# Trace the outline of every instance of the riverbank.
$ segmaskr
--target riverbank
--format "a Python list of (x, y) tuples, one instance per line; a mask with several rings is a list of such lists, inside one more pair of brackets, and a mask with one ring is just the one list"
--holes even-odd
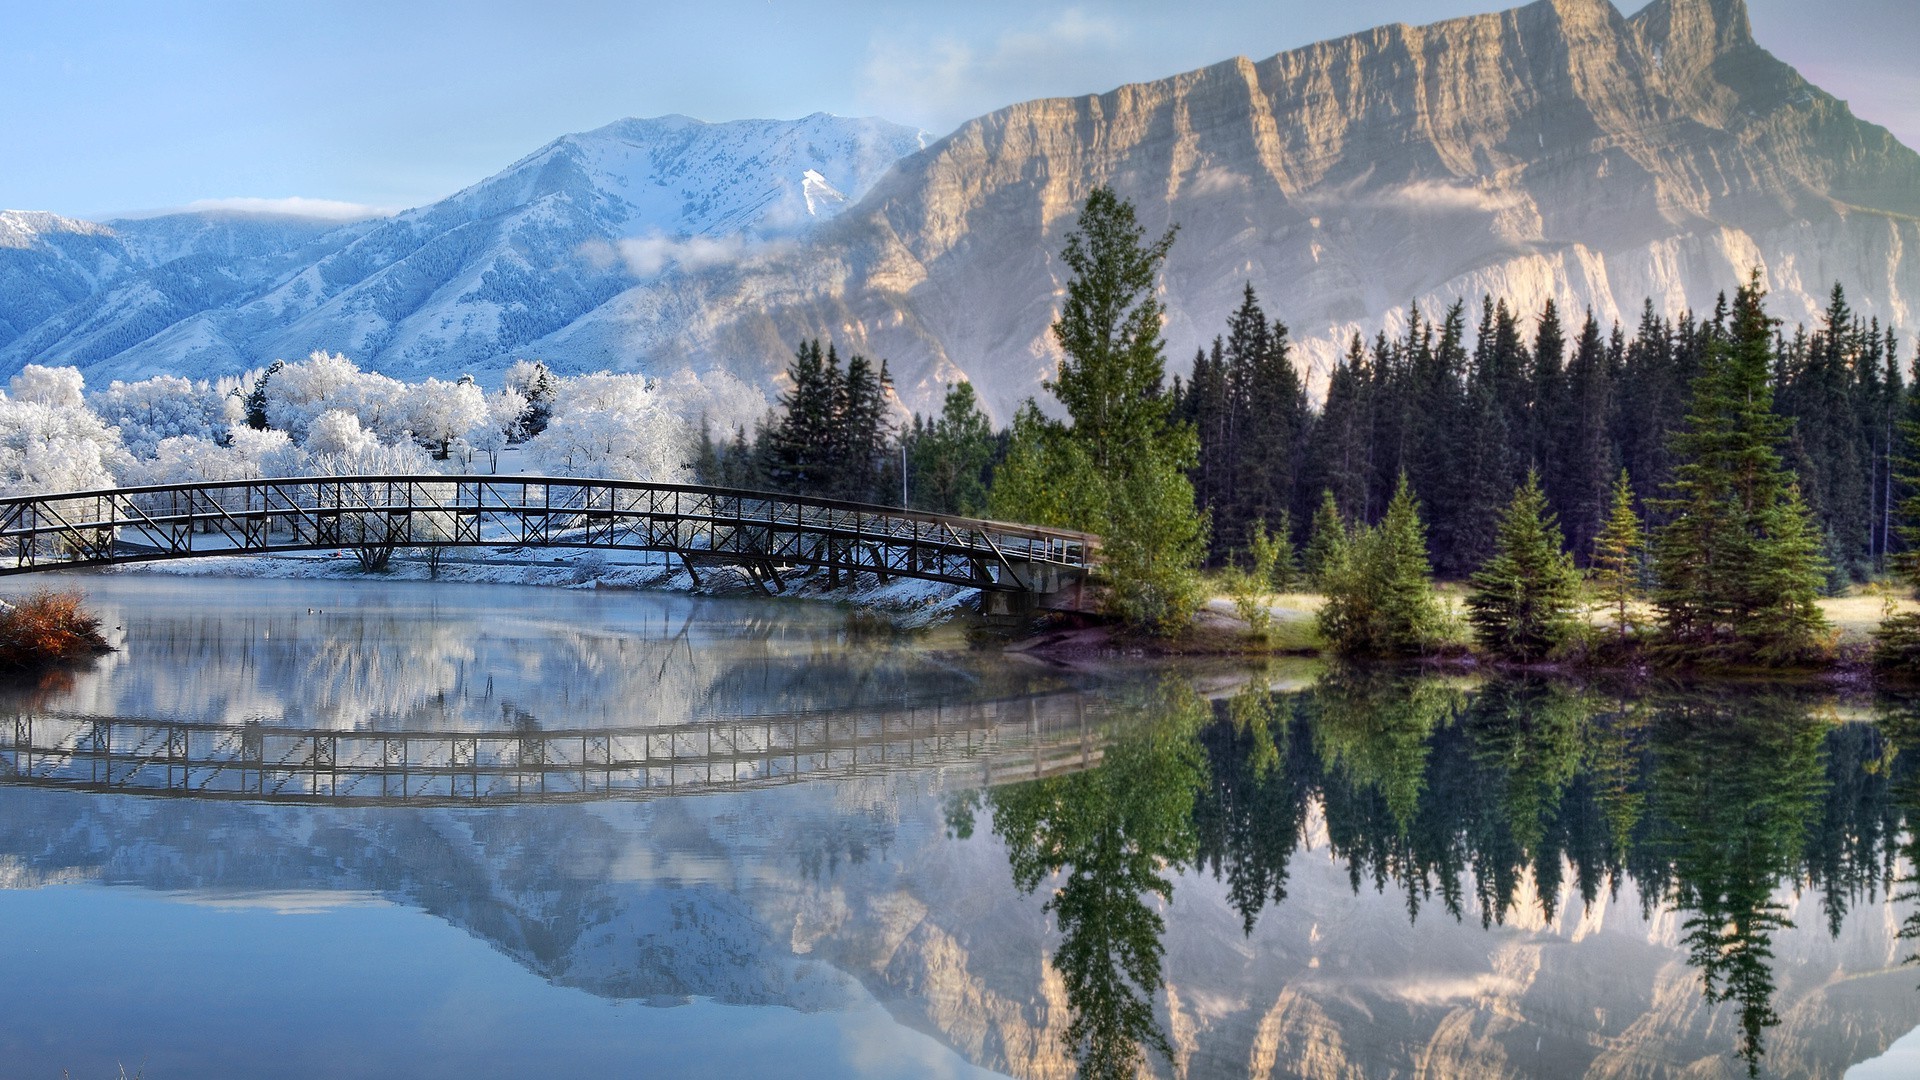
[[(1828, 661), (1795, 667), (1682, 665), (1659, 661), (1644, 648), (1616, 649), (1609, 638), (1612, 612), (1596, 610), (1588, 613), (1595, 648), (1584, 657), (1523, 663), (1491, 658), (1475, 648), (1464, 620), (1464, 590), (1456, 585), (1443, 585), (1438, 589), (1449, 617), (1446, 635), (1430, 654), (1402, 661), (1409, 667), (1432, 671), (1563, 677), (1593, 676), (1640, 681), (1662, 678), (1696, 678), (1745, 683), (1817, 683), (1848, 691), (1890, 681), (1872, 670), (1868, 658), (1873, 636), (1885, 615), (1920, 611), (1920, 602), (1867, 589), (1818, 601), (1834, 633)], [(1322, 595), (1295, 592), (1272, 597), (1267, 607), (1271, 630), (1263, 637), (1256, 635), (1226, 595), (1210, 597), (1187, 632), (1174, 638), (1155, 638), (1113, 624), (1076, 617), (1052, 617), (1032, 635), (1007, 646), (1010, 651), (1060, 662), (1081, 662), (1098, 657), (1331, 657), (1315, 626)], [(1630, 613), (1639, 626), (1652, 625), (1655, 613), (1649, 604), (1637, 604)]]

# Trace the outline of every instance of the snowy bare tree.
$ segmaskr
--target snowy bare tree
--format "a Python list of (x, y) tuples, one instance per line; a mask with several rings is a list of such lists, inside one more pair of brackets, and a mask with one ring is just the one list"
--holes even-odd
[(13, 400), (66, 408), (79, 408), (83, 406), (84, 378), (77, 368), (68, 366), (56, 367), (27, 364), (8, 382), (8, 394)]
[(440, 457), (446, 458), (451, 440), (460, 437), (488, 420), (489, 412), (484, 393), (469, 379), (450, 383), (431, 377), (420, 383), (408, 386), (404, 394), (406, 423), (416, 438)]
[(86, 395), (86, 404), (106, 423), (118, 428), (128, 452), (138, 458), (152, 457), (160, 441), (174, 436), (193, 435), (208, 439), (234, 421), (227, 418), (228, 404), (232, 399), (205, 380), (191, 381), (177, 376), (163, 375), (131, 383), (114, 380), (107, 389)]
[(692, 429), (687, 419), (668, 410), (650, 381), (641, 376), (602, 373), (566, 380), (546, 429), (525, 444), (525, 450), (537, 469), (557, 475), (601, 477), (663, 483), (691, 483)]

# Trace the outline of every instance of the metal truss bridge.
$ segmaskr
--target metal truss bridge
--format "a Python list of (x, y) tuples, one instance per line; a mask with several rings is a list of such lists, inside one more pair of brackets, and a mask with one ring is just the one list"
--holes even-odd
[(302, 729), (261, 721), (228, 724), (27, 712), (0, 720), (0, 785), (240, 801), (375, 805), (484, 805), (642, 799), (918, 769), (939, 769), (947, 785), (982, 786), (1029, 780), (1090, 767), (1103, 757), (1107, 709), (1078, 693), (1044, 697), (904, 707), (885, 711), (807, 713), (628, 728), (441, 730)]
[(1003, 610), (1083, 607), (1087, 601), (1086, 579), (1097, 558), (1099, 538), (1088, 534), (821, 499), (718, 488), (579, 478), (433, 476), (398, 475), (252, 479), (0, 498), (0, 575), (170, 559), (333, 549), (353, 551), (366, 566), (382, 566), (395, 549), (460, 546), (594, 548), (668, 553), (681, 561), (698, 583), (700, 567), (735, 565), (768, 592), (783, 591), (792, 570), (826, 570), (830, 585), (860, 573), (944, 582), (981, 589)]

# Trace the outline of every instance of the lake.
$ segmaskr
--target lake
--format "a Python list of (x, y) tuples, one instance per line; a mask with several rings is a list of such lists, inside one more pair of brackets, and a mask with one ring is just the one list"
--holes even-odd
[(1071, 668), (972, 649), (956, 631), (895, 638), (826, 603), (366, 580), (277, 581), (128, 574), (47, 579), (84, 590), (122, 648), (87, 669), (0, 689), (0, 1075), (29, 1077), (684, 1076), (1064, 1076), (1144, 1070), (1182, 1076), (1912, 1076), (1920, 1001), (1914, 867), (1920, 851), (1920, 703), (1788, 689), (1587, 686), (1131, 660)]

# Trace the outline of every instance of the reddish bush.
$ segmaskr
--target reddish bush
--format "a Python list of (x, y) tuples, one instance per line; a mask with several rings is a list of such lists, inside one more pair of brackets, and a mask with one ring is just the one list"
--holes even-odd
[(78, 593), (41, 590), (0, 609), (0, 669), (16, 670), (40, 668), (108, 651), (109, 647), (100, 632), (100, 621), (82, 608)]

